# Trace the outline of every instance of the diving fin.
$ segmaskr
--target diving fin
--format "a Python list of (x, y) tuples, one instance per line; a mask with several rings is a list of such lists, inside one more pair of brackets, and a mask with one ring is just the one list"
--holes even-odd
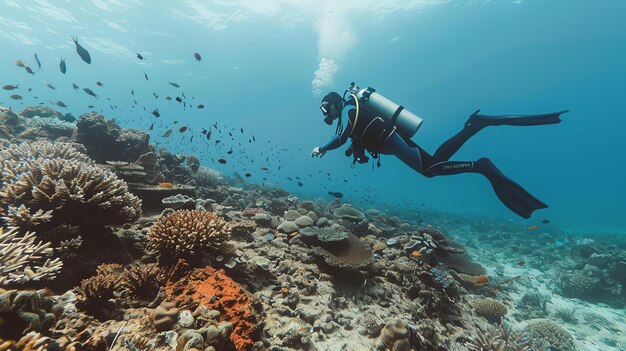
[(527, 219), (531, 216), (532, 212), (539, 209), (547, 208), (548, 206), (535, 197), (518, 184), (504, 175), (496, 167), (488, 158), (482, 158), (474, 163), (479, 171), (488, 178), (496, 194), (503, 204), (520, 216)]
[(530, 126), (539, 125), (556, 124), (561, 122), (560, 115), (569, 112), (569, 110), (565, 110), (551, 113), (535, 115), (500, 115), (492, 116), (479, 114), (480, 110), (476, 110), (464, 124), (465, 127), (472, 126), (476, 126), (480, 127), (505, 125), (516, 126)]

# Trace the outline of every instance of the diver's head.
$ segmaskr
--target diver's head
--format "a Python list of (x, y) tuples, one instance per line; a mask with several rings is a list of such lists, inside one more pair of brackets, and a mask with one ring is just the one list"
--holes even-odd
[(331, 92), (324, 96), (321, 102), (320, 109), (324, 117), (324, 122), (331, 126), (334, 120), (340, 117), (343, 104), (343, 100), (341, 96), (336, 92)]

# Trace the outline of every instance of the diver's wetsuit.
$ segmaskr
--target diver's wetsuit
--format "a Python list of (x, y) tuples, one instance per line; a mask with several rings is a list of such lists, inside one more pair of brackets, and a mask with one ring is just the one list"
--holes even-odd
[(352, 138), (354, 143), (360, 143), (368, 150), (378, 153), (395, 156), (410, 167), (429, 178), (436, 176), (451, 175), (463, 173), (478, 173), (486, 177), (490, 182), (500, 200), (512, 211), (525, 218), (529, 218), (533, 211), (547, 206), (528, 192), (522, 187), (501, 173), (489, 159), (483, 158), (476, 161), (449, 161), (450, 157), (454, 155), (467, 140), (483, 128), (492, 125), (515, 125), (522, 126), (560, 123), (559, 115), (567, 111), (548, 114), (531, 116), (487, 116), (479, 115), (477, 110), (465, 124), (464, 128), (455, 135), (446, 141), (431, 155), (411, 140), (400, 135), (394, 126), (378, 117), (372, 115), (360, 109), (356, 129), (352, 132), (356, 113), (354, 102), (350, 99), (343, 108), (341, 118), (348, 121), (345, 129), (335, 136), (325, 145), (319, 148), (323, 152), (338, 148), (346, 142), (348, 138)]

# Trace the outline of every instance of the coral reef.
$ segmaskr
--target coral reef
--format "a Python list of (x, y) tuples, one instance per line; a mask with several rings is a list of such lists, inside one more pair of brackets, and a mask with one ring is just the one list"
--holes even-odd
[(45, 290), (31, 291), (5, 290), (0, 289), (0, 331), (0, 339), (16, 340), (21, 336), (31, 331), (40, 332), (48, 331), (56, 322), (64, 308), (58, 304), (56, 300), (46, 295)]
[(51, 244), (37, 241), (34, 233), (27, 232), (21, 235), (16, 228), (10, 228), (7, 230), (0, 228), (0, 286), (12, 283), (22, 283), (28, 281), (35, 281), (43, 279), (48, 280), (54, 279), (62, 267), (62, 262), (57, 258), (51, 260), (52, 251)]
[(192, 257), (204, 251), (221, 252), (228, 250), (227, 240), (229, 239), (231, 231), (231, 226), (223, 218), (212, 212), (207, 211), (189, 210), (179, 210), (162, 217), (150, 228), (150, 232), (148, 238), (150, 241), (150, 247), (157, 251), (163, 256), (174, 258)]
[(543, 340), (552, 349), (564, 351), (577, 351), (572, 337), (567, 331), (551, 320), (542, 319), (540, 320), (535, 320), (530, 322), (524, 330), (527, 334), (533, 338)]
[(141, 265), (132, 266), (124, 270), (121, 281), (119, 286), (122, 292), (127, 296), (137, 299), (150, 301), (156, 297), (160, 289), (164, 286), (168, 279), (168, 274), (167, 270), (154, 264), (139, 264)]
[(492, 298), (485, 298), (477, 300), (474, 304), (474, 308), (476, 313), (484, 317), (489, 320), (498, 322), (507, 314), (508, 310), (506, 306), (501, 302)]
[(339, 241), (324, 242), (320, 242), (318, 246), (314, 248), (314, 253), (322, 257), (325, 263), (331, 267), (341, 269), (357, 269), (365, 267), (372, 263), (373, 253), (370, 247), (353, 235), (349, 235), (347, 238)]

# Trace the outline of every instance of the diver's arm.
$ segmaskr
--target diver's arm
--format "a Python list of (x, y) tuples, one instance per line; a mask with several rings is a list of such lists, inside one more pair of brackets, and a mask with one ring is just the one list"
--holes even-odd
[(355, 107), (353, 106), (347, 106), (343, 109), (341, 118), (347, 121), (346, 127), (340, 135), (336, 135), (324, 146), (320, 147), (320, 152), (325, 153), (326, 151), (335, 149), (345, 144), (349, 137), (351, 133), (352, 129), (352, 124), (349, 117), (350, 115), (354, 115)]

